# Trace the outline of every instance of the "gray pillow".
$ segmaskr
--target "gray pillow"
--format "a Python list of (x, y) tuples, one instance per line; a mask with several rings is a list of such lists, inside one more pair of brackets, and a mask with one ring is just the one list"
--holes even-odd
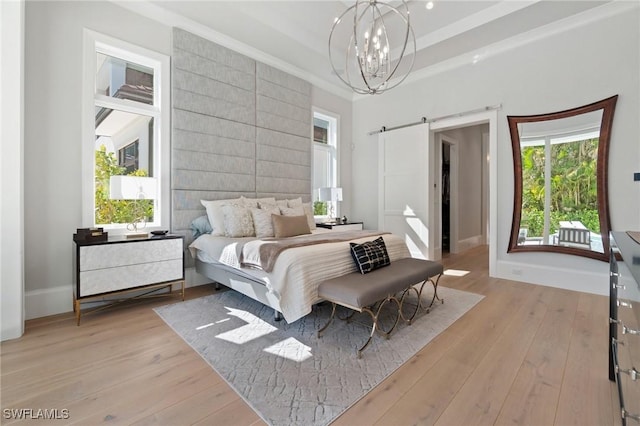
[(212, 232), (212, 228), (209, 221), (207, 216), (203, 215), (193, 220), (190, 226), (194, 238), (198, 238), (199, 236), (204, 234), (208, 234)]

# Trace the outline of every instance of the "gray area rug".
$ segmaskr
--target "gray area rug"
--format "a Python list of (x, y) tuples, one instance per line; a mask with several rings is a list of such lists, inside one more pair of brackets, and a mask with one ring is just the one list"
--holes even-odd
[[(330, 303), (316, 306), (311, 314), (291, 324), (274, 321), (273, 310), (234, 291), (224, 291), (200, 298), (161, 307), (155, 309), (159, 316), (192, 347), (228, 382), (267, 423), (274, 425), (326, 425), (364, 396), (423, 347), (481, 300), (483, 296), (439, 286), (438, 293), (445, 300), (444, 304), (436, 302), (429, 313), (421, 311), (411, 326), (401, 322), (387, 341), (377, 334), (359, 360), (355, 352), (367, 339), (370, 331), (362, 325), (371, 323), (368, 314), (357, 314), (350, 323), (336, 319), (319, 339), (316, 332), (329, 318), (331, 311)], [(425, 287), (424, 299), (431, 298), (432, 292)], [(343, 316), (347, 311), (338, 309)]]

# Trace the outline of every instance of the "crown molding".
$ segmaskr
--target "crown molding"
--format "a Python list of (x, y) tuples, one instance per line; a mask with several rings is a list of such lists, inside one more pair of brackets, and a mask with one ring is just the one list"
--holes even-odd
[(244, 43), (183, 16), (146, 1), (109, 0), (113, 3), (123, 8), (170, 27), (178, 27), (244, 55), (250, 58), (268, 65), (302, 79), (323, 90), (350, 101), (353, 101), (353, 93), (345, 88), (330, 83), (308, 72)]
[[(625, 0), (614, 0), (610, 2), (583, 12), (548, 24), (470, 52), (465, 53), (411, 73), (406, 79), (403, 86), (461, 67), (471, 65), (528, 44), (587, 25), (595, 23), (601, 20), (640, 8), (640, 2)], [(370, 96), (357, 94), (352, 99), (357, 102)]]
[[(567, 18), (562, 19), (470, 52), (465, 53), (411, 73), (402, 85), (406, 85), (441, 73), (472, 64), (517, 48), (521, 46), (620, 14), (628, 12), (639, 7), (640, 2), (625, 0), (613, 0), (613, 1)], [(293, 65), (176, 13), (169, 11), (147, 1), (109, 0), (121, 7), (171, 27), (178, 27), (249, 57), (309, 82), (314, 86), (347, 100), (354, 101), (365, 99), (371, 96), (357, 94), (337, 84), (333, 84)], [(474, 15), (467, 21), (443, 29), (434, 35), (424, 37), (418, 41), (422, 48), (458, 34), (465, 28), (472, 28), (500, 15), (502, 16), (533, 4), (539, 0), (532, 0), (525, 2), (514, 2), (522, 4), (509, 6), (509, 2), (504, 1), (493, 7), (490, 11)]]

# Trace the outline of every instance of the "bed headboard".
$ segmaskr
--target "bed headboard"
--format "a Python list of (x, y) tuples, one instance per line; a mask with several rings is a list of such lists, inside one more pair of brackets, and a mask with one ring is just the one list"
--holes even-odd
[(172, 152), (171, 165), (172, 199), (171, 232), (185, 235), (187, 245), (191, 240), (190, 221), (206, 213), (199, 200), (235, 198), (239, 196), (289, 198), (302, 197), (304, 201), (311, 201), (311, 85), (305, 81), (178, 28), (173, 29), (172, 84)]

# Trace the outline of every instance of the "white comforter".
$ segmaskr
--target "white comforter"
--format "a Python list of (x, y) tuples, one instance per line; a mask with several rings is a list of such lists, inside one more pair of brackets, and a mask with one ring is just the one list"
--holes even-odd
[[(256, 238), (237, 238), (215, 237), (208, 234), (199, 237), (190, 246), (193, 255), (196, 249), (198, 258), (205, 261), (217, 261), (241, 270), (259, 278), (278, 299), (283, 316), (290, 323), (295, 321), (311, 312), (312, 305), (319, 301), (317, 294), (317, 287), (322, 281), (357, 271), (350, 250), (349, 241), (305, 246), (287, 249), (280, 254), (271, 273), (257, 271), (253, 274), (251, 269), (241, 267), (240, 263), (242, 246), (247, 242)], [(391, 261), (411, 256), (403, 239), (393, 234), (382, 234)], [(353, 240), (353, 242), (361, 243), (377, 237), (369, 237)]]

